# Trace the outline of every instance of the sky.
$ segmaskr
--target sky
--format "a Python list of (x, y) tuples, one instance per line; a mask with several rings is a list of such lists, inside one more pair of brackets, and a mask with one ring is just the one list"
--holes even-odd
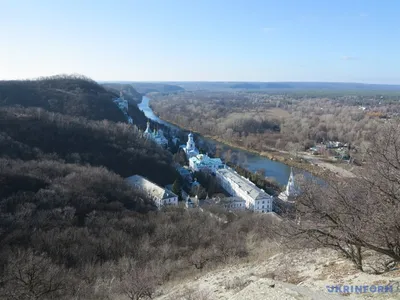
[(400, 84), (400, 1), (394, 0), (169, 0), (0, 0), (0, 79), (21, 79), (60, 74), (78, 73), (100, 81), (316, 81)]

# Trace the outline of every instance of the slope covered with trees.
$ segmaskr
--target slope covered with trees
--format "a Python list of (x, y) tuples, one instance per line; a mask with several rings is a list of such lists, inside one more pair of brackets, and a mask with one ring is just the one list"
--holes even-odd
[(183, 272), (191, 272), (247, 255), (246, 236), (251, 236), (253, 240), (266, 236), (269, 222), (264, 218), (250, 218), (246, 215), (242, 215), (225, 224), (212, 216), (196, 211), (189, 212), (182, 209), (174, 209), (157, 212), (146, 196), (128, 186), (119, 176), (104, 169), (65, 163), (51, 160), (12, 161), (8, 159), (0, 159), (0, 249), (0, 299), (114, 299), (124, 295), (133, 299), (145, 299), (152, 295), (158, 284), (182, 276)]
[[(107, 89), (92, 80), (81, 75), (56, 75), (58, 76), (45, 77), (35, 80), (0, 81), (0, 106), (12, 106), (19, 105), (25, 107), (39, 107), (53, 112), (96, 120), (108, 120), (116, 122), (126, 122), (125, 117), (115, 104), (111, 100), (119, 96), (120, 89)], [(135, 106), (141, 97), (132, 87), (127, 95), (130, 103), (128, 114), (134, 119), (134, 123), (140, 126), (144, 126), (146, 122), (144, 114)]]
[(93, 121), (45, 111), (38, 108), (18, 108), (2, 107), (0, 111), (0, 135), (1, 141), (0, 148), (2, 156), (14, 159), (36, 159), (50, 157), (63, 160), (70, 163), (89, 164), (95, 166), (104, 166), (125, 178), (134, 174), (140, 174), (161, 184), (172, 183), (176, 176), (174, 170), (171, 166), (172, 158), (170, 153), (158, 147), (150, 141), (143, 139), (137, 128), (124, 123), (116, 123), (108, 121)]
[(130, 103), (134, 104), (135, 103), (140, 103), (142, 99), (142, 95), (130, 84), (116, 83), (103, 83), (102, 86), (106, 89), (114, 93), (118, 93), (122, 91), (124, 95), (125, 99), (127, 99)]
[(229, 215), (219, 218), (209, 214), (176, 208), (157, 211), (149, 196), (127, 184), (122, 178), (138, 173), (161, 185), (173, 182), (177, 175), (172, 165), (172, 155), (144, 138), (137, 127), (122, 122), (122, 114), (112, 102), (114, 95), (92, 81), (81, 78), (63, 76), (34, 81), (1, 82), (0, 131), (0, 298), (25, 300), (54, 299), (113, 299), (117, 298), (142, 299), (150, 298), (159, 284), (195, 271), (231, 261), (248, 255), (247, 239), (258, 240), (268, 235), (269, 220), (261, 217), (253, 217), (247, 214)]

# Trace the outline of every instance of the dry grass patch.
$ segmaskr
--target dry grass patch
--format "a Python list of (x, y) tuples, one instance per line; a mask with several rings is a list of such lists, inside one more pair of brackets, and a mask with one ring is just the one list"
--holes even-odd
[(235, 277), (235, 278), (225, 281), (224, 285), (225, 289), (230, 290), (241, 290), (254, 281), (247, 278), (248, 277), (244, 277), (238, 278), (240, 277)]
[(178, 294), (173, 295), (168, 298), (168, 300), (210, 300), (215, 299), (212, 294), (212, 292), (206, 289), (196, 288), (186, 286), (183, 291), (182, 291)]

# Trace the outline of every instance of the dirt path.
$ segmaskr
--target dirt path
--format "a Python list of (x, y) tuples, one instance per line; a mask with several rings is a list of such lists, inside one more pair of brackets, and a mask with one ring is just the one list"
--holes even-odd
[(325, 162), (320, 159), (319, 158), (305, 152), (299, 153), (302, 158), (306, 160), (312, 164), (322, 168), (327, 169), (332, 172), (341, 177), (348, 178), (356, 177), (356, 175), (349, 171), (341, 167), (331, 163)]

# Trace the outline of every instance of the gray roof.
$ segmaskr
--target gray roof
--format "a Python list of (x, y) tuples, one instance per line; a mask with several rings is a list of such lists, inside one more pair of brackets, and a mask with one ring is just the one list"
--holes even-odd
[(161, 187), (147, 179), (146, 178), (139, 175), (135, 175), (125, 179), (127, 182), (136, 187), (143, 189), (145, 192), (158, 199), (166, 199), (174, 197), (178, 196), (171, 191), (167, 189)]
[(264, 199), (272, 197), (269, 195), (263, 190), (259, 188), (253, 183), (247, 179), (243, 177), (238, 174), (233, 170), (229, 168), (224, 168), (226, 169), (221, 169), (217, 170), (217, 174), (218, 173), (236, 184), (241, 189), (247, 193), (252, 199), (257, 200)]

